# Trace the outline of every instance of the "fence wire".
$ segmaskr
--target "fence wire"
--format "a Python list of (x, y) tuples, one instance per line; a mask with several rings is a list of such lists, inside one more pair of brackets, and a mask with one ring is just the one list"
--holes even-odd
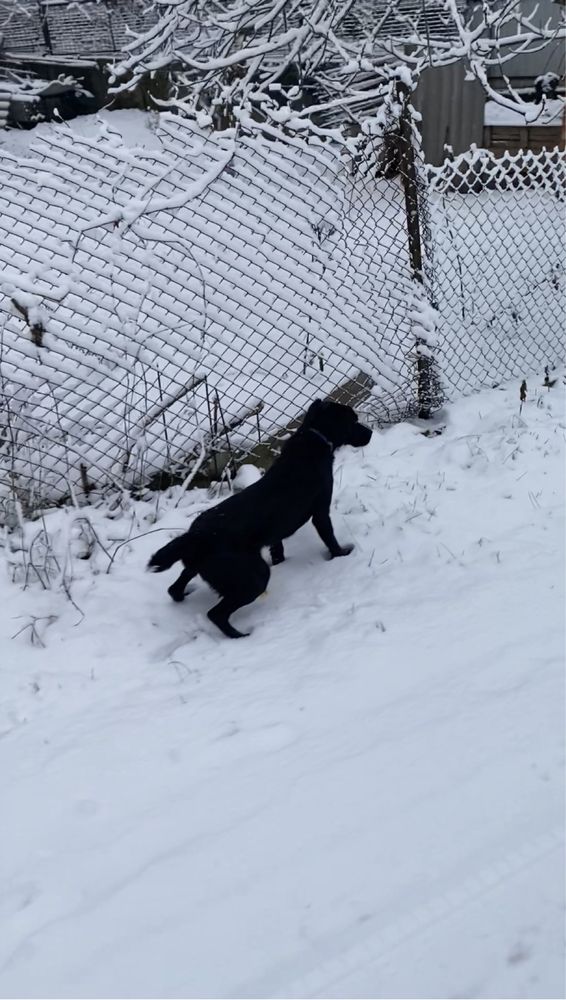
[(473, 150), (438, 168), (429, 169), (428, 198), (434, 245), (434, 293), (439, 314), (442, 380), (448, 395), (452, 397), (483, 386), (498, 385), (502, 380), (552, 369), (563, 362), (566, 276), (564, 263), (565, 231), (566, 158), (559, 150), (508, 154), (498, 160), (487, 150)]
[[(28, 510), (111, 487), (155, 486), (204, 474), (219, 476), (247, 454), (264, 463), (315, 396), (327, 395), (359, 407), (377, 425), (439, 405), (442, 385), (450, 396), (520, 372), (521, 366), (554, 362), (558, 346), (559, 299), (564, 284), (559, 252), (564, 165), (562, 154), (498, 161), (465, 157), (427, 174), (405, 120), (391, 143), (391, 129), (358, 145), (354, 154), (337, 142), (261, 135), (240, 129), (218, 134), (179, 116), (115, 112), (92, 126), (45, 127), (25, 152), (0, 151), (0, 495), (18, 497)], [(433, 298), (439, 315), (437, 347), (428, 303)]]
[(372, 142), (354, 173), (338, 145), (294, 140), (277, 141), (243, 133), (211, 133), (178, 116), (163, 115), (135, 149), (106, 126), (92, 138), (69, 130), (48, 131), (27, 157), (5, 155), (3, 164), (1, 249), (3, 302), (1, 349), (2, 455), (4, 481), (34, 505), (113, 484), (123, 487), (151, 481), (162, 472), (184, 478), (201, 458), (212, 454), (216, 470), (231, 457), (270, 445), (316, 396), (330, 394), (356, 404), (373, 392), (375, 419), (399, 416), (411, 408), (411, 282), (400, 181), (377, 176)]

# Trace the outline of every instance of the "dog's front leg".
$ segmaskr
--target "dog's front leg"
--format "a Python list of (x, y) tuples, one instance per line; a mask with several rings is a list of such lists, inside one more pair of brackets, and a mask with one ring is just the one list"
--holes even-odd
[(344, 556), (352, 553), (354, 545), (340, 546), (335, 536), (329, 512), (327, 509), (317, 511), (313, 516), (312, 522), (321, 539), (327, 547), (330, 553), (332, 558)]
[(285, 561), (284, 549), (282, 541), (279, 541), (274, 544), (270, 546), (270, 550), (272, 565), (277, 565)]

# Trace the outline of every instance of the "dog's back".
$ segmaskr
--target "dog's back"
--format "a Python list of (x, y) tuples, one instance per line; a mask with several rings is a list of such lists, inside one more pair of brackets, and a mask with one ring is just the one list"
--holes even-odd
[(215, 548), (234, 543), (238, 548), (255, 549), (271, 545), (280, 539), (289, 537), (310, 519), (317, 497), (328, 487), (332, 477), (332, 452), (326, 447), (311, 447), (311, 442), (294, 438), (260, 480), (199, 515), (187, 534), (207, 541)]
[(310, 519), (333, 557), (347, 555), (351, 547), (342, 548), (335, 539), (329, 513), (332, 491), (332, 474), (334, 449), (346, 443), (358, 447), (369, 442), (371, 431), (360, 425), (351, 407), (317, 401), (310, 407), (302, 425), (283, 447), (282, 453), (260, 480), (199, 515), (186, 533), (162, 548), (150, 559), (149, 568), (161, 572), (180, 559), (185, 567), (179, 579), (168, 589), (172, 598), (178, 601), (183, 600), (186, 584), (198, 573), (223, 597), (220, 603), (209, 612), (209, 617), (230, 637), (241, 635), (228, 622), (229, 615), (238, 608), (254, 600), (267, 586), (269, 567), (261, 556), (261, 548), (270, 546), (274, 563), (284, 560), (282, 540), (293, 534)]

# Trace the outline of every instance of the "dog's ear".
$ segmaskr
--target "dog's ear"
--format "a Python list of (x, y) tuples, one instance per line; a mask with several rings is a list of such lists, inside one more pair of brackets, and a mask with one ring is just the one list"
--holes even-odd
[(306, 412), (303, 423), (308, 426), (315, 420), (320, 413), (324, 407), (324, 400), (318, 398), (310, 405)]
[(322, 404), (322, 399), (316, 399), (308, 408), (304, 416), (303, 421), (304, 424), (309, 425), (315, 419), (321, 408)]

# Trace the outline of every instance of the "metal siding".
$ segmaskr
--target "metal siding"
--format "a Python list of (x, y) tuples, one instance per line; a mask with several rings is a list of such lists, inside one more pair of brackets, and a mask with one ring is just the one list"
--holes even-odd
[(424, 116), (421, 125), (426, 162), (439, 166), (445, 159), (444, 144), (450, 144), (456, 155), (467, 150), (473, 142), (481, 146), (483, 141), (483, 123), (485, 96), (481, 85), (475, 81), (466, 81), (464, 64), (460, 62), (448, 66), (428, 69), (421, 75), (414, 98), (416, 108)]
[[(534, 78), (548, 72), (555, 72), (562, 77), (564, 73), (565, 60), (564, 55), (564, 43), (560, 39), (550, 43), (539, 51), (520, 53), (502, 65), (506, 75), (513, 79), (522, 78)], [(562, 12), (561, 5), (553, 0), (538, 0), (535, 18), (535, 24), (542, 25), (549, 21), (551, 26), (555, 28), (559, 27)], [(487, 75), (493, 78), (501, 77), (501, 69), (493, 66)], [(519, 7), (526, 13), (531, 12), (534, 4), (522, 2)], [(511, 22), (507, 27), (506, 33), (514, 32), (516, 26)]]
[[(561, 42), (553, 42), (538, 52), (519, 54), (504, 64), (505, 73), (513, 79), (534, 78), (549, 72), (556, 72), (560, 77), (564, 75), (565, 68), (564, 49)], [(499, 70), (495, 75), (500, 76)]]

